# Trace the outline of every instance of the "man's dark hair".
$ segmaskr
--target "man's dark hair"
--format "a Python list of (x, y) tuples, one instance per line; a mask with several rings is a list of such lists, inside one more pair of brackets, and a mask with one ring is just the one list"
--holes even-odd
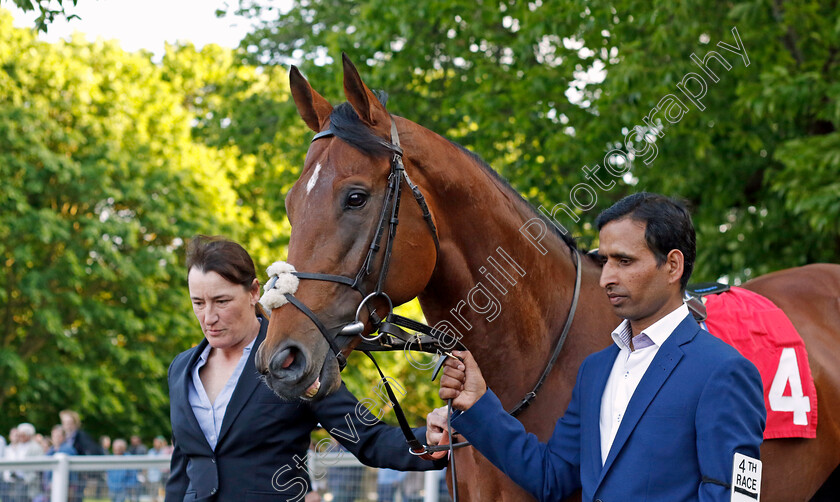
[[(204, 272), (215, 272), (229, 282), (243, 286), (246, 291), (250, 291), (254, 280), (256, 276), (254, 263), (247, 251), (239, 244), (220, 236), (212, 236), (198, 235), (189, 241), (186, 252), (186, 260), (187, 272), (194, 268)], [(256, 314), (266, 316), (258, 302), (255, 307)]]
[(659, 194), (640, 192), (623, 198), (597, 216), (596, 223), (599, 232), (607, 223), (627, 217), (646, 224), (645, 239), (648, 247), (656, 258), (657, 266), (661, 266), (666, 261), (667, 255), (673, 248), (681, 251), (684, 256), (684, 270), (680, 281), (681, 289), (684, 290), (692, 273), (696, 257), (696, 234), (689, 212), (682, 203)]

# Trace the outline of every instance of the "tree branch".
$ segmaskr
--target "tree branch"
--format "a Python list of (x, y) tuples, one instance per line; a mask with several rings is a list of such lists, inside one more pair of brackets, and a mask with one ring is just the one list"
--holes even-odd
[[(787, 29), (785, 34), (782, 38), (782, 43), (787, 49), (793, 57), (796, 62), (797, 67), (801, 66), (804, 60), (802, 53), (797, 46), (798, 37), (792, 26), (787, 25)], [(776, 21), (780, 25), (785, 26), (784, 19), (784, 10), (782, 4), (783, 0), (773, 0), (772, 7), (773, 15)]]

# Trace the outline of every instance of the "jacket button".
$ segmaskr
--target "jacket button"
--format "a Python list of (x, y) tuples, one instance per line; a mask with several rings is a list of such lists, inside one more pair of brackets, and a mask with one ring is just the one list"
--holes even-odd
[(216, 489), (215, 487), (211, 489), (210, 492), (211, 495), (215, 494), (217, 491), (217, 487)]
[(596, 501), (594, 502), (604, 502), (600, 499), (596, 499)]
[(216, 463), (216, 459), (214, 457), (213, 459), (212, 457), (211, 462), (215, 464)]

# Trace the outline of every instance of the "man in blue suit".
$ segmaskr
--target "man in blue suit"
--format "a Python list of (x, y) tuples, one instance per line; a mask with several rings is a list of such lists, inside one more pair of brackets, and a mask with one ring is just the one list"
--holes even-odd
[[(579, 369), (570, 404), (546, 444), (524, 430), (520, 422), (506, 414), (497, 397), (488, 389), (470, 352), (454, 352), (461, 360), (448, 360), (441, 381), (440, 397), (452, 400), (457, 414), (451, 425), (506, 474), (540, 500), (561, 500), (581, 488), (583, 501), (611, 502), (636, 501), (728, 501), (735, 452), (758, 458), (766, 417), (760, 376), (755, 366), (734, 349), (699, 327), (683, 302), (683, 294), (695, 260), (695, 233), (689, 213), (680, 204), (657, 194), (639, 193), (626, 197), (599, 215), (600, 249), (603, 269), (600, 281), (616, 314), (625, 320), (612, 332), (613, 345), (586, 358)], [(437, 442), (440, 423), (426, 433), (430, 444)]]

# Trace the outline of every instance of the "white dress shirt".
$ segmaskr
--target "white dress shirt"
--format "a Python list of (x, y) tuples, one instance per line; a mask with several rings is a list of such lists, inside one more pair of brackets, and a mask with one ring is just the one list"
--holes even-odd
[(686, 304), (682, 304), (677, 308), (632, 338), (634, 350), (629, 347), (632, 333), (629, 321), (625, 320), (610, 334), (621, 351), (616, 358), (602, 396), (600, 415), (600, 431), (602, 466), (605, 462), (630, 400), (638, 385), (659, 349), (678, 325), (690, 314)]

